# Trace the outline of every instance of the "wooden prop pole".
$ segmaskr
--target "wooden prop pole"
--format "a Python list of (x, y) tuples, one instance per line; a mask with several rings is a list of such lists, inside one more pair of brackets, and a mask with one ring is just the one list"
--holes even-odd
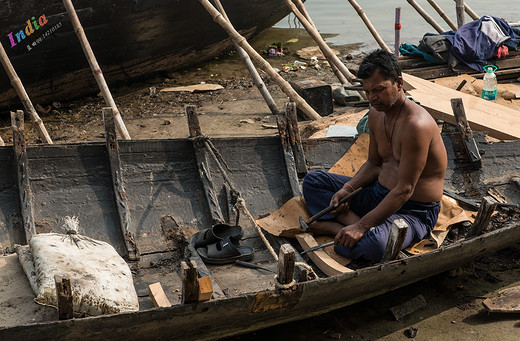
[[(477, 13), (472, 10), (467, 4), (464, 4), (464, 11), (474, 20), (478, 20), (480, 17)], [(460, 0), (454, 0), (456, 2)]]
[(37, 131), (39, 136), (44, 143), (52, 144), (53, 143), (41, 119), (37, 113), (22, 83), (9, 59), (5, 50), (4, 49), (2, 44), (0, 42), (0, 60), (10, 80), (11, 84), (14, 88), (24, 107), (29, 114)]
[(366, 14), (359, 4), (354, 0), (348, 0), (349, 2), (356, 11), (367, 27), (381, 48), (382, 49), (388, 52), (391, 52), (390, 48), (385, 44), (383, 40), (374, 27), (368, 18)]
[(407, 0), (410, 5), (431, 25), (438, 33), (442, 33), (445, 31), (418, 3), (414, 0)]
[(355, 77), (341, 61), (325, 42), (319, 33), (309, 22), (298, 9), (294, 3), (290, 0), (285, 0), (287, 5), (306, 29), (309, 35), (313, 38), (320, 48), (328, 60), (333, 62), (333, 63), (348, 80), (350, 82), (354, 82)]
[[(317, 30), (317, 28), (307, 11), (306, 8), (301, 0), (293, 0), (293, 1), (297, 6), (300, 11), (313, 27)], [(327, 59), (332, 70), (342, 85), (343, 84), (347, 84), (348, 82), (347, 78), (343, 75), (335, 65), (334, 63)], [(322, 50), (322, 52), (325, 57), (325, 54)]]
[(459, 28), (464, 25), (465, 21), (464, 15), (464, 11), (465, 5), (463, 0), (456, 0), (456, 8), (457, 22), (458, 28)]
[(427, 0), (428, 2), (437, 12), (445, 21), (450, 27), (451, 29), (455, 31), (457, 30), (457, 26), (453, 22), (442, 9), (434, 0)]
[[(246, 51), (241, 47), (233, 40), (234, 46), (240, 57), (244, 63), (252, 78), (255, 85), (259, 90), (266, 103), (273, 114), (274, 115), (279, 115), (280, 113), (273, 98), (272, 97), (254, 65)], [(226, 13), (220, 1), (221, 0), (213, 0), (217, 8), (226, 20), (230, 22), (229, 18)]]
[(395, 36), (394, 53), (397, 59), (398, 56), (399, 58), (400, 37), (401, 27), (401, 7), (396, 7), (395, 12)]
[(285, 94), (289, 97), (291, 101), (295, 102), (297, 105), (309, 119), (314, 120), (321, 118), (319, 114), (300, 96), (296, 92), (271, 66), (268, 62), (263, 59), (249, 44), (246, 39), (237, 32), (230, 22), (228, 22), (218, 10), (207, 0), (198, 0), (200, 2), (212, 17), (215, 22), (219, 24), (238, 45), (244, 49), (247, 53), (260, 67), (263, 70), (273, 79)]
[(111, 94), (105, 79), (88, 40), (76, 12), (71, 0), (62, 0), (65, 6), (78, 39), (87, 59), (94, 76), (107, 105), (112, 108), (116, 126), (123, 139), (129, 140), (130, 136), (122, 119), (119, 111)]

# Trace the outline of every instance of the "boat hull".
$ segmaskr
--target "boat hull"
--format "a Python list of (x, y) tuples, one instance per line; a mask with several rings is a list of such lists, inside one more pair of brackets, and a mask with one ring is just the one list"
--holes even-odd
[[(80, 20), (94, 52), (109, 85), (146, 75), (157, 71), (178, 69), (207, 60), (231, 48), (232, 44), (224, 30), (216, 23), (197, 0), (141, 0), (137, 1), (119, 0), (115, 1), (91, 0), (74, 2)], [(33, 102), (42, 104), (74, 98), (99, 91), (65, 9), (62, 1), (54, 0), (32, 1), (5, 1), (0, 9), (0, 17), (8, 19), (3, 21), (0, 39), (16, 71)], [(236, 29), (248, 38), (272, 26), (290, 12), (282, 0), (223, 0), (222, 3)], [(0, 108), (10, 108), (21, 107), (6, 73), (0, 72)]]

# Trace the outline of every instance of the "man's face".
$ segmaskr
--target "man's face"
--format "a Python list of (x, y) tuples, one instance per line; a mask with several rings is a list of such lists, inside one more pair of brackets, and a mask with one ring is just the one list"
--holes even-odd
[(394, 106), (399, 97), (399, 92), (401, 89), (404, 81), (400, 75), (394, 84), (391, 80), (385, 80), (379, 71), (377, 71), (369, 78), (363, 80), (363, 88), (365, 91), (368, 99), (371, 104), (376, 110), (385, 112)]

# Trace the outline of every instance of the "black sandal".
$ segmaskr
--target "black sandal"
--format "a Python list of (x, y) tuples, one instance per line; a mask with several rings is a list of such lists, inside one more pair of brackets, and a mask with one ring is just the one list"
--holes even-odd
[(248, 246), (242, 246), (233, 238), (228, 237), (216, 243), (205, 247), (197, 248), (197, 251), (203, 261), (210, 264), (222, 264), (233, 263), (237, 260), (247, 261), (252, 259), (254, 256), (254, 251), (252, 247)]
[(243, 235), (243, 231), (241, 227), (237, 225), (232, 226), (225, 224), (217, 224), (209, 228), (198, 232), (192, 237), (191, 242), (195, 248), (203, 247), (212, 244), (214, 244), (228, 237), (235, 239), (237, 241), (241, 239)]

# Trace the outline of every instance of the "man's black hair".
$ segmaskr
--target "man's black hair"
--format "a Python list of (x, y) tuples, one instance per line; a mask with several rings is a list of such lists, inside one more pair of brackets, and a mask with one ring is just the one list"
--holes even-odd
[(377, 69), (379, 71), (385, 80), (391, 80), (393, 84), (399, 75), (401, 77), (401, 70), (396, 58), (392, 53), (379, 49), (377, 49), (369, 54), (365, 57), (360, 65), (359, 69), (357, 73), (357, 78), (362, 79), (367, 79), (373, 76)]

